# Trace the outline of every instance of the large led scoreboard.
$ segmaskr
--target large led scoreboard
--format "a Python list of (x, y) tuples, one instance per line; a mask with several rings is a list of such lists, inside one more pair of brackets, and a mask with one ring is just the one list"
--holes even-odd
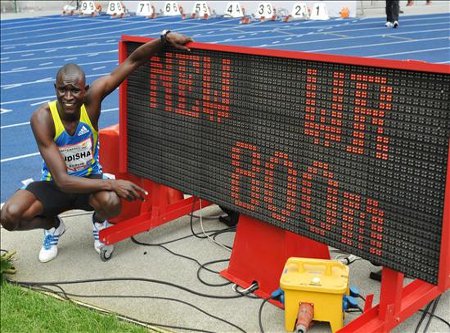
[[(447, 66), (405, 62), (375, 60), (202, 44), (194, 44), (191, 53), (172, 49), (152, 58), (128, 78), (123, 101), (126, 112), (122, 114), (121, 122), (125, 123), (127, 147), (125, 157), (127, 171), (208, 200), (279, 227), (341, 249), (419, 279), (436, 284), (438, 277), (445, 190), (449, 149), (450, 77)], [(148, 39), (126, 36), (122, 52), (129, 54)]]

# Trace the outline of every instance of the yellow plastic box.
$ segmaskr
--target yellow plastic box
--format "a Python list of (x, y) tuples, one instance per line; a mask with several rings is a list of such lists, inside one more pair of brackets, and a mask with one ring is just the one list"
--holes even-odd
[(285, 294), (285, 328), (288, 332), (294, 330), (300, 303), (310, 303), (314, 305), (314, 315), (313, 320), (330, 322), (332, 333), (343, 327), (344, 312), (343, 311), (343, 298), (344, 294), (348, 295), (349, 291), (349, 267), (335, 260), (329, 260), (305, 258), (298, 258), (292, 257), (287, 260), (280, 281), (280, 286)]

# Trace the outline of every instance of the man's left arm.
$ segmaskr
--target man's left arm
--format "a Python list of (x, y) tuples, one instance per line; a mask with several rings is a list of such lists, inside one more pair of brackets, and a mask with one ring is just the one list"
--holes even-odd
[(93, 82), (88, 92), (89, 98), (87, 102), (89, 103), (91, 98), (93, 103), (98, 103), (113, 91), (135, 70), (146, 62), (149, 58), (163, 49), (166, 44), (182, 50), (190, 50), (185, 44), (193, 41), (191, 38), (174, 32), (168, 32), (159, 39), (153, 40), (142, 45), (133, 52), (132, 52), (128, 58), (117, 67), (108, 75), (100, 78)]

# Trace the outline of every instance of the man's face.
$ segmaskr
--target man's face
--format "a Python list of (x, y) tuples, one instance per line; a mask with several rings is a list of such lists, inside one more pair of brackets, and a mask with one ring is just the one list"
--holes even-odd
[(69, 73), (64, 73), (59, 75), (57, 79), (55, 84), (55, 88), (57, 99), (62, 110), (66, 114), (73, 114), (78, 113), (83, 103), (87, 88), (83, 79), (82, 75), (79, 73), (67, 74)]

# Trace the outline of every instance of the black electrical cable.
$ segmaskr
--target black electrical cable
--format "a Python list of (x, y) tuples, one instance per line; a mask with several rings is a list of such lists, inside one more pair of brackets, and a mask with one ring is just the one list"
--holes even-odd
[(204, 263), (205, 264), (201, 264), (197, 271), (197, 277), (200, 282), (208, 286), (215, 287), (219, 287), (228, 285), (232, 283), (233, 282), (228, 281), (224, 283), (218, 284), (212, 284), (205, 281), (200, 277), (200, 271), (203, 269), (219, 274), (219, 272), (208, 269), (206, 266), (212, 264), (216, 263), (229, 261), (231, 259), (219, 259), (221, 260), (216, 260)]
[[(194, 199), (192, 204), (191, 213), (189, 214), (190, 218), (190, 227), (192, 235), (197, 238), (204, 239), (209, 237), (207, 236), (201, 236), (201, 235), (196, 233), (193, 228), (193, 217), (200, 218), (204, 219), (202, 218), (204, 217), (198, 217), (193, 214), (194, 207), (196, 199)], [(230, 228), (226, 228), (228, 229), (223, 229), (225, 230), (230, 229)], [(231, 228), (235, 228), (236, 227), (231, 227)]]
[(162, 245), (160, 245), (158, 246), (164, 249), (173, 255), (195, 262), (197, 265), (201, 266), (202, 264), (196, 259), (192, 257), (186, 256), (175, 252)]
[[(210, 317), (218, 320), (236, 328), (241, 332), (246, 333), (242, 328), (233, 323), (209, 313), (191, 303), (177, 299), (165, 297), (156, 296), (138, 295), (88, 295), (69, 293), (63, 290), (64, 289), (57, 285), (52, 285), (63, 291), (59, 292), (46, 287), (44, 290), (58, 295), (62, 294), (66, 297), (70, 296), (74, 297), (93, 298), (135, 298), (156, 299), (177, 302), (189, 306)], [(132, 320), (144, 323), (150, 325), (159, 326), (163, 326), (160, 324), (143, 322), (134, 318), (124, 317)], [(179, 328), (181, 327), (168, 326), (164, 326), (171, 328)], [(69, 297), (67, 300), (72, 301)], [(185, 329), (191, 329), (187, 328), (182, 328)]]
[[(200, 266), (202, 266), (202, 265), (199, 261), (194, 258), (180, 254), (177, 253), (160, 244), (153, 244), (145, 243), (138, 241), (132, 236), (131, 238), (134, 243), (144, 246), (148, 246), (150, 247), (154, 246), (156, 247), (160, 247), (164, 249), (170, 253), (176, 256), (178, 256), (189, 260), (194, 262)], [(218, 274), (219, 272), (212, 270), (209, 269), (205, 267), (204, 269), (205, 269), (213, 273), (217, 273)], [(192, 237), (192, 235), (187, 236), (190, 237)]]
[[(62, 287), (57, 284), (53, 284), (55, 285), (50, 285), (52, 286), (59, 289), (63, 295), (63, 298), (67, 300), (71, 300), (70, 299), (66, 292)], [(51, 290), (50, 288), (49, 290)]]
[[(206, 267), (208, 264), (215, 263), (213, 262), (202, 264), (194, 258), (177, 253), (163, 246), (163, 244), (167, 244), (190, 237), (195, 236), (192, 227), (192, 215), (191, 217), (191, 227), (192, 235), (185, 236), (177, 239), (162, 243), (157, 244), (153, 244), (145, 243), (138, 241), (134, 236), (130, 238), (136, 244), (144, 246), (157, 246), (161, 247), (173, 255), (181, 257), (192, 261), (198, 264), (200, 268), (197, 271), (197, 277), (200, 282), (208, 286), (217, 287), (224, 286), (232, 283), (228, 282), (219, 284), (210, 284), (203, 280), (200, 276), (200, 270), (204, 269), (212, 273), (219, 274), (219, 272), (210, 269)], [(219, 235), (225, 232), (235, 231), (236, 227), (232, 227), (218, 230), (209, 231), (214, 238)], [(224, 259), (223, 262), (230, 259)], [(199, 238), (207, 238), (208, 236), (204, 237)], [(226, 246), (226, 247), (231, 249), (231, 247)], [(219, 260), (214, 262), (220, 262)], [(194, 205), (195, 200), (192, 204)]]
[[(234, 226), (229, 228), (221, 230), (221, 231), (214, 233), (212, 237), (214, 241), (216, 241), (216, 237), (222, 234), (229, 232), (236, 232), (236, 227)], [(231, 250), (232, 248), (231, 246), (225, 245), (223, 245), (227, 248)]]
[(201, 218), (205, 220), (218, 220), (221, 216), (225, 216), (224, 214), (213, 216), (199, 216), (192, 213), (190, 213), (188, 214), (194, 218)]
[[(424, 312), (427, 314), (439, 320), (445, 324), (450, 327), (450, 322), (447, 321), (441, 317), (435, 314), (431, 314), (430, 312)], [(423, 312), (425, 311), (421, 309), (421, 310), (418, 311)]]
[(414, 333), (418, 333), (419, 329), (429, 310), (434, 301), (434, 299), (432, 302), (428, 303), (422, 314), (422, 315), (417, 325)]
[[(138, 240), (133, 235), (131, 238), (133, 242), (140, 245), (149, 246), (153, 246), (166, 245), (172, 243), (189, 238), (195, 236), (192, 234), (188, 235), (182, 237), (167, 241), (160, 243), (144, 243)], [(230, 228), (214, 230), (209, 230), (206, 232), (210, 233), (210, 236), (214, 236), (216, 233), (219, 234), (223, 232), (226, 232), (231, 229), (235, 229), (235, 227), (230, 227)]]
[(169, 282), (152, 279), (131, 277), (118, 277), (114, 278), (91, 279), (75, 280), (62, 281), (42, 282), (38, 282), (16, 281), (12, 280), (9, 282), (28, 286), (36, 286), (58, 284), (81, 284), (88, 283), (105, 282), (128, 281), (135, 281), (151, 283), (160, 284), (169, 286), (174, 287), (198, 296), (207, 298), (224, 299), (231, 299), (243, 297), (242, 295), (232, 295), (228, 296), (214, 295), (210, 295), (198, 292), (194, 290)]
[(214, 233), (212, 234), (210, 234), (214, 237), (216, 237), (221, 234), (229, 232), (236, 232), (236, 226), (232, 226), (224, 229), (222, 229), (211, 231), (209, 231)]
[(442, 296), (438, 296), (434, 301), (434, 303), (432, 307), (432, 309), (430, 313), (431, 314), (428, 319), (427, 323), (424, 329), (424, 333), (426, 333), (427, 332), (434, 314), (437, 306), (440, 300), (440, 297)]
[(175, 239), (160, 243), (144, 243), (136, 239), (135, 236), (132, 236), (131, 239), (133, 242), (139, 245), (149, 246), (153, 246), (166, 245), (175, 242), (192, 237), (194, 236), (192, 235), (189, 235), (185, 236)]
[[(156, 326), (170, 328), (185, 329), (183, 330), (210, 333), (216, 333), (214, 332), (208, 331), (195, 328), (184, 327), (178, 326), (174, 326), (161, 324), (148, 322), (137, 319), (123, 315), (121, 315), (101, 309), (95, 307), (95, 310), (105, 314), (113, 314), (118, 317), (126, 320), (135, 324), (138, 324), (147, 328), (150, 326)], [(66, 293), (65, 291), (61, 292), (57, 292), (49, 288), (46, 288), (42, 286), (37, 287), (31, 286), (21, 286), (36, 291), (43, 291), (54, 294), (60, 297), (60, 293), (77, 297), (77, 294)], [(79, 306), (83, 306), (82, 304), (76, 303), (69, 297), (67, 296), (66, 300), (75, 304)], [(88, 298), (90, 295), (80, 295), (80, 297), (84, 297)], [(60, 289), (65, 290), (60, 287)], [(87, 307), (90, 309), (92, 308)]]
[(264, 333), (264, 329), (262, 323), (262, 311), (264, 306), (268, 301), (272, 299), (272, 297), (271, 297), (264, 299), (264, 300), (261, 304), (259, 309), (258, 316), (259, 325), (261, 333)]

